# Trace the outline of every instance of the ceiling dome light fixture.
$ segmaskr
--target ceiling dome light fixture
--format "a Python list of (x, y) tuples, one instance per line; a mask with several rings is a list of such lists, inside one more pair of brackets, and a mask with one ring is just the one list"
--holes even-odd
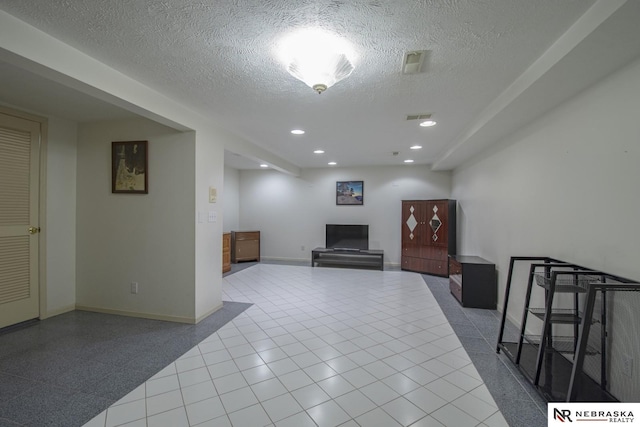
[(320, 94), (328, 88), (350, 75), (354, 69), (353, 59), (355, 55), (349, 43), (332, 33), (318, 29), (303, 29), (290, 34), (281, 41), (279, 48), (281, 58), (290, 74), (303, 82)]
[(435, 126), (437, 122), (433, 120), (429, 119), (422, 122), (420, 124), (421, 127), (430, 127)]
[(323, 154), (326, 152), (323, 150), (319, 149), (317, 150), (316, 150), (312, 153), (317, 154)]
[(300, 129), (293, 129), (295, 130), (291, 130), (291, 133), (295, 135), (300, 135), (305, 134), (305, 131)]
[(412, 150), (417, 150), (422, 149), (422, 146), (420, 145), (414, 145), (409, 148)]
[(260, 164), (260, 167), (263, 168), (267, 168), (270, 167), (266, 164)]
[(407, 159), (403, 161), (405, 162), (403, 163), (412, 163), (415, 161), (411, 159)]
[(334, 161), (330, 161), (332, 162), (328, 162), (328, 165), (333, 166), (337, 165), (338, 164)]

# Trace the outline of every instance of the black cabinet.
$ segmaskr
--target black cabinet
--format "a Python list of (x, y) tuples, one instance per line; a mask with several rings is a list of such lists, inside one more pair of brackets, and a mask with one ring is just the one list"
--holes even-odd
[(471, 256), (449, 255), (449, 276), (450, 290), (453, 296), (465, 307), (495, 309), (497, 301), (497, 288), (495, 264), (476, 256)]

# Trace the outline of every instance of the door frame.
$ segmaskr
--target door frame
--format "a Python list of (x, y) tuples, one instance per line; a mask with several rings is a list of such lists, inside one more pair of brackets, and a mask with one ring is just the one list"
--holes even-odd
[[(36, 122), (40, 124), (40, 144), (39, 177), (38, 226), (42, 230), (38, 234), (39, 242), (38, 259), (39, 281), (38, 285), (39, 299), (39, 318), (44, 319), (48, 317), (47, 302), (46, 271), (46, 238), (47, 234), (46, 219), (46, 177), (48, 129), (48, 119), (44, 117), (0, 105), (0, 113), (11, 116)], [(50, 315), (55, 315), (55, 312)]]

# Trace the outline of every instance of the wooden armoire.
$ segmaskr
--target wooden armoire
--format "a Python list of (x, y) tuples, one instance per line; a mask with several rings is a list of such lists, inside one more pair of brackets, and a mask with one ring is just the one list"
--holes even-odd
[(405, 270), (448, 277), (448, 255), (456, 255), (456, 200), (402, 200), (402, 231), (401, 235), (402, 243), (401, 268)]

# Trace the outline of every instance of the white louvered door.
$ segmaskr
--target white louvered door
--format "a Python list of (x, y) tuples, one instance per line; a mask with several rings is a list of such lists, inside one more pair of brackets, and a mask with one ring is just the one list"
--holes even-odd
[(39, 317), (39, 289), (38, 266), (39, 224), (38, 211), (39, 187), (40, 123), (0, 113), (0, 328)]

